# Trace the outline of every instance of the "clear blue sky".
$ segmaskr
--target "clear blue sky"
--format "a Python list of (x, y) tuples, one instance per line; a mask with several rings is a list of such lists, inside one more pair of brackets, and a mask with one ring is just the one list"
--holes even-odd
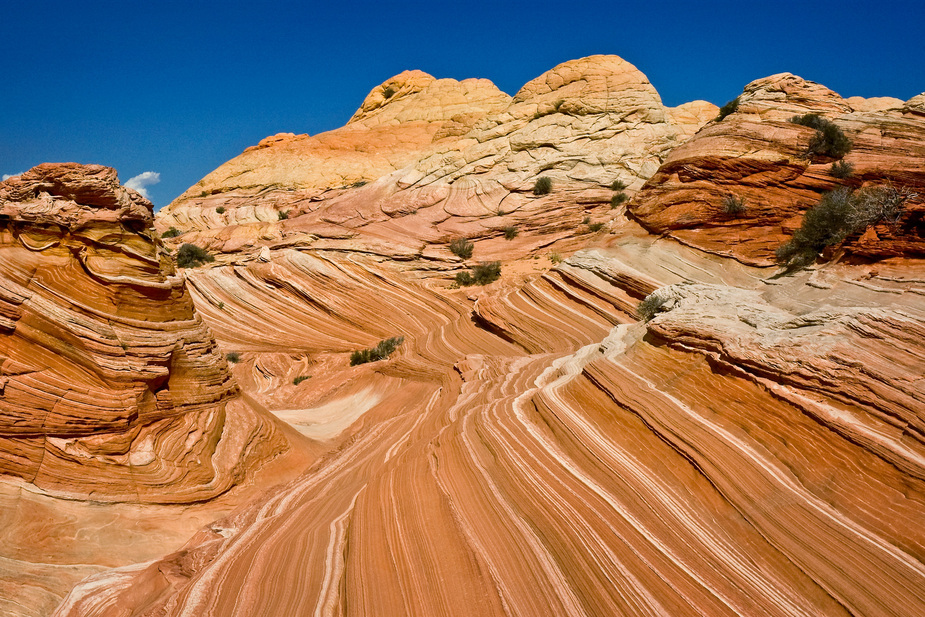
[(210, 171), (268, 135), (285, 132), (314, 134), (344, 125), (371, 88), (404, 69), (421, 69), (437, 77), (485, 77), (511, 95), (528, 81), (562, 61), (599, 53), (620, 55), (646, 73), (669, 106), (700, 98), (721, 104), (737, 95), (749, 81), (785, 70), (824, 84), (845, 96), (894, 96), (905, 100), (925, 90), (925, 4), (921, 0), (762, 2), (591, 1), (368, 3), (331, 2), (137, 1), (35, 2), (0, 0), (0, 174), (13, 174), (45, 161), (99, 163), (116, 167), (123, 181), (147, 171), (159, 173), (161, 182), (147, 187), (153, 203), (162, 207)]

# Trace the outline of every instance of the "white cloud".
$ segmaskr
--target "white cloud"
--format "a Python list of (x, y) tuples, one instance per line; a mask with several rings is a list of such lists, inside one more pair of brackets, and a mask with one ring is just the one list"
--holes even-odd
[(157, 172), (147, 171), (129, 179), (124, 184), (125, 187), (131, 188), (137, 191), (147, 199), (151, 199), (146, 189), (146, 187), (160, 182), (160, 174)]
[(0, 181), (4, 181), (12, 177), (21, 176), (21, 175), (26, 172), (18, 172), (20, 173), (8, 174), (4, 174), (2, 175), (2, 179), (0, 179)]

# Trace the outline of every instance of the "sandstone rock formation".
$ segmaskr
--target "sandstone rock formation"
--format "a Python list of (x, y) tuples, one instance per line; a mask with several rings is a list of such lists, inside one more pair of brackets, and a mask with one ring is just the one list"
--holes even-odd
[[(355, 131), (376, 152), (410, 130), (416, 130), (422, 117), (443, 128), (400, 170), (378, 170), (379, 180), (357, 188), (328, 174), (311, 186), (325, 185), (329, 191), (292, 192), (293, 182), (283, 179), (264, 182), (258, 195), (234, 196), (249, 183), (237, 165), (249, 156), (247, 152), (205, 179), (207, 189), (218, 194), (201, 204), (193, 198), (196, 186), (160, 213), (157, 228), (196, 232), (182, 238), (225, 252), (239, 253), (262, 245), (323, 247), (327, 243), (342, 247), (347, 237), (355, 250), (444, 261), (451, 257), (445, 246), (454, 236), (466, 236), (487, 247), (477, 259), (492, 259), (496, 250), (511, 251), (512, 245), (491, 246), (507, 227), (518, 227), (522, 238), (514, 245), (519, 255), (555, 240), (574, 250), (571, 238), (588, 233), (582, 222), (586, 216), (603, 223), (612, 218), (610, 183), (620, 179), (633, 191), (655, 172), (664, 156), (716, 114), (716, 106), (699, 100), (673, 109), (664, 107), (655, 89), (638, 69), (616, 56), (595, 56), (563, 63), (525, 85), (511, 100), (480, 93), (498, 92), (485, 80), (427, 82), (422, 73), (404, 73), (374, 89), (348, 125), (317, 137), (331, 141)], [(273, 169), (286, 169), (297, 163), (296, 151), (286, 152), (275, 146), (258, 151), (277, 152)], [(555, 188), (551, 194), (538, 199), (531, 191), (540, 176), (550, 177)], [(325, 152), (324, 164), (342, 174), (351, 164)], [(450, 131), (445, 123), (454, 118), (467, 120)], [(288, 211), (289, 219), (277, 221), (277, 209)], [(265, 222), (241, 226), (255, 216)], [(194, 210), (203, 217), (179, 215)], [(220, 205), (226, 210), (221, 216), (213, 210)], [(386, 100), (383, 90), (395, 93)], [(464, 97), (457, 90), (468, 87)]]
[(195, 310), (183, 278), (177, 274), (152, 230), (152, 205), (135, 192), (120, 186), (113, 168), (72, 164), (44, 164), (0, 184), (0, 425), (0, 473), (20, 478), (47, 493), (103, 501), (180, 503), (206, 499), (227, 490), (257, 460), (275, 452), (284, 445), (272, 427), (239, 402), (238, 389), (214, 340)]
[[(159, 221), (166, 227), (207, 229), (214, 226), (277, 220), (277, 212), (305, 208), (315, 196), (328, 190), (364, 184), (412, 163), (447, 141), (452, 142), (487, 114), (505, 108), (510, 98), (485, 79), (437, 79), (420, 71), (407, 71), (374, 88), (351, 120), (342, 128), (314, 136), (283, 134), (265, 139), (214, 171), (179, 197), (160, 214)], [(227, 212), (220, 214), (214, 212), (217, 206), (224, 206)]]
[[(208, 307), (221, 299), (229, 336), (250, 353), (255, 386), (266, 378), (282, 388), (292, 374), (280, 350), (299, 346), (298, 373), (310, 357), (312, 379), (290, 389), (317, 388), (309, 401), (343, 402), (344, 413), (355, 407), (364, 381), (380, 394), (321, 463), (283, 490), (202, 530), (182, 550), (154, 563), (100, 573), (77, 585), (57, 615), (235, 615), (264, 614), (525, 615), (889, 615), (921, 613), (925, 575), (923, 456), (921, 364), (925, 314), (921, 307), (922, 264), (882, 262), (878, 271), (849, 265), (768, 283), (768, 270), (747, 267), (648, 235), (623, 219), (611, 245), (579, 252), (553, 271), (532, 275), (523, 284), (497, 283), (469, 303), (465, 293), (418, 283), (369, 259), (325, 264), (289, 249), (237, 282), (219, 267), (196, 274), (197, 301)], [(407, 340), (397, 358), (351, 369), (331, 351), (337, 323), (365, 323), (373, 339), (400, 331)], [(646, 325), (634, 320), (635, 303), (655, 288), (661, 311)], [(250, 330), (242, 328), (262, 310), (275, 311)], [(268, 340), (262, 334), (277, 319), (281, 333)], [(364, 333), (345, 329), (344, 339), (359, 342)], [(332, 383), (331, 374), (348, 379), (347, 388)]]
[[(925, 246), (922, 242), (925, 200), (925, 118), (913, 112), (915, 98), (905, 105), (895, 99), (844, 99), (827, 88), (786, 73), (754, 81), (743, 89), (737, 111), (720, 121), (712, 122), (672, 153), (629, 206), (630, 210), (652, 233), (667, 233), (683, 242), (758, 265), (773, 264), (774, 252), (799, 226), (802, 214), (819, 200), (821, 193), (841, 185), (856, 187), (889, 183), (917, 194), (906, 205), (906, 213), (896, 226), (881, 224), (850, 247), (854, 254), (876, 257), (925, 254)], [(794, 115), (818, 113), (835, 122), (854, 143), (850, 153), (843, 159), (855, 168), (852, 177), (838, 180), (829, 170), (834, 159), (823, 157), (812, 159), (804, 155), (814, 130), (788, 122)], [(725, 213), (722, 201), (730, 196), (745, 199), (745, 213)]]
[[(292, 210), (287, 220), (241, 221), (213, 229), (196, 197), (184, 196), (157, 223), (159, 230), (174, 225), (218, 255), (215, 263), (185, 271), (186, 292), (223, 349), (241, 353), (231, 370), (251, 408), (265, 407), (299, 431), (319, 456), (299, 477), (201, 528), (182, 548), (143, 562), (97, 572), (77, 583), (55, 612), (59, 617), (314, 615), (636, 615), (874, 616), (925, 614), (925, 432), (923, 260), (915, 251), (916, 200), (899, 230), (873, 230), (877, 236), (850, 240), (876, 264), (846, 260), (776, 278), (768, 257), (830, 180), (822, 162), (801, 159), (810, 130), (786, 122), (793, 113), (819, 112), (833, 118), (855, 138), (856, 182), (916, 185), (922, 101), (852, 100), (790, 75), (775, 76), (747, 85), (737, 112), (715, 123), (716, 107), (702, 102), (666, 109), (645, 77), (622, 59), (600, 56), (564, 63), (529, 83), (511, 100), (431, 142), (414, 160), (359, 187), (324, 186), (288, 191), (275, 186), (219, 184), (210, 207)], [(417, 118), (448, 124), (468, 103), (445, 112), (413, 109), (436, 82), (409, 72), (374, 89), (351, 121), (392, 131)], [(693, 188), (706, 196), (746, 195), (750, 220), (729, 221), (724, 230), (689, 206)], [(502, 261), (502, 278), (484, 287), (454, 287), (452, 274), (489, 258)], [(390, 358), (351, 367), (349, 353), (396, 335), (405, 340)], [(610, 202), (615, 178), (627, 182), (633, 218)], [(462, 235), (475, 241), (472, 259), (450, 254), (448, 240)], [(303, 138), (283, 135), (244, 155), (278, 152)], [(549, 195), (533, 195), (534, 180), (545, 175), (554, 181)], [(644, 298), (654, 315), (641, 321), (638, 306)]]

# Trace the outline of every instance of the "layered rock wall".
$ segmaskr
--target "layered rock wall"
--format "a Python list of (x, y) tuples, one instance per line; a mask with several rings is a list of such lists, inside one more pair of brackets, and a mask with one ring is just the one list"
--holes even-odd
[(244, 406), (234, 405), (239, 393), (224, 358), (195, 309), (182, 276), (178, 275), (153, 232), (151, 205), (136, 192), (120, 187), (114, 169), (98, 166), (44, 164), (0, 185), (0, 473), (17, 477), (48, 493), (102, 501), (181, 502), (205, 499), (227, 490), (251, 464), (282, 446), (273, 429)]

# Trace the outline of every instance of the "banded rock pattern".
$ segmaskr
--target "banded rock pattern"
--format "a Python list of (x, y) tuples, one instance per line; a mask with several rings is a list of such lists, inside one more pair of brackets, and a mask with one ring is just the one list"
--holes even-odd
[[(821, 193), (841, 185), (855, 187), (890, 184), (915, 194), (898, 225), (878, 224), (867, 234), (849, 243), (851, 253), (874, 258), (925, 254), (922, 242), (925, 208), (925, 122), (915, 98), (904, 104), (896, 99), (844, 99), (825, 87), (785, 72), (747, 84), (739, 98), (738, 110), (720, 121), (710, 123), (674, 151), (628, 206), (633, 215), (652, 233), (667, 233), (683, 242), (757, 265), (768, 265), (774, 262), (774, 251), (799, 227), (803, 212), (819, 201)], [(854, 143), (844, 160), (855, 168), (852, 177), (840, 180), (831, 174), (832, 157), (806, 158), (805, 151), (815, 130), (788, 122), (793, 116), (817, 112), (837, 124)], [(730, 196), (746, 200), (744, 213), (724, 213), (723, 201)]]
[(274, 428), (238, 401), (238, 389), (206, 325), (199, 318), (185, 284), (153, 234), (151, 205), (135, 192), (120, 186), (113, 168), (72, 164), (43, 164), (0, 185), (0, 473), (19, 478), (50, 494), (104, 501), (182, 503), (210, 498), (229, 489), (251, 465), (285, 447)]

